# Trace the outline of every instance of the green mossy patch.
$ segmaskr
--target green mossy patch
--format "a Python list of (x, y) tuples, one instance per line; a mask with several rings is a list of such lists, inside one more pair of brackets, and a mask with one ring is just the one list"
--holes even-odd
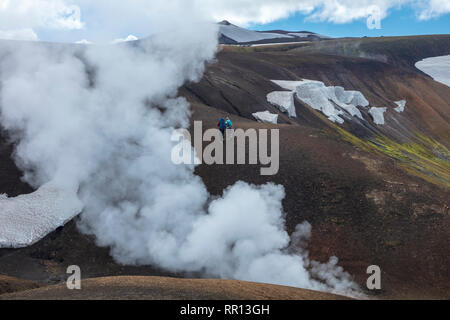
[(366, 140), (361, 139), (347, 131), (337, 126), (335, 127), (342, 139), (363, 150), (370, 152), (380, 153), (398, 161), (400, 166), (410, 174), (420, 177), (429, 182), (446, 187), (450, 187), (450, 151), (442, 144), (434, 140), (419, 133), (416, 134), (414, 142), (404, 143), (398, 143), (385, 136), (379, 136)]

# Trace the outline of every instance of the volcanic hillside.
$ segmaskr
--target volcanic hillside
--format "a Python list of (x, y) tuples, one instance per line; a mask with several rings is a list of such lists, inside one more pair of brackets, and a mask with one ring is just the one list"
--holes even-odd
[[(259, 184), (271, 181), (283, 185), (287, 195), (283, 203), (289, 233), (294, 231), (296, 225), (306, 220), (312, 224), (312, 238), (309, 243), (310, 258), (323, 262), (333, 255), (339, 257), (341, 266), (354, 276), (361, 288), (365, 288), (367, 267), (376, 264), (382, 269), (382, 291), (366, 292), (369, 296), (385, 298), (450, 298), (450, 285), (448, 242), (450, 235), (449, 199), (450, 173), (449, 157), (450, 131), (450, 88), (435, 81), (415, 68), (414, 63), (426, 57), (450, 54), (450, 36), (424, 36), (418, 37), (350, 39), (258, 47), (222, 46), (215, 62), (210, 64), (201, 82), (187, 84), (179, 92), (192, 103), (193, 114), (191, 121), (202, 120), (204, 129), (215, 127), (219, 117), (229, 114), (236, 128), (280, 128), (280, 170), (276, 176), (261, 176), (258, 165), (200, 165), (196, 170), (212, 194), (220, 195), (224, 189), (239, 180)], [(27, 249), (0, 249), (0, 273), (45, 284), (59, 283), (65, 279), (67, 265), (79, 264), (85, 277), (132, 275), (159, 275), (184, 277), (184, 274), (172, 274), (150, 267), (119, 266), (110, 258), (107, 248), (98, 248), (92, 238), (81, 235), (77, 229), (76, 219)], [(13, 149), (5, 140), (7, 133), (3, 133), (0, 148), (0, 193), (15, 195), (33, 191), (19, 179), (21, 175), (11, 159)], [(333, 101), (319, 97), (331, 110), (313, 108), (292, 91), (298, 85), (316, 90), (308, 93), (328, 92), (338, 85), (344, 98)], [(289, 111), (295, 111), (296, 117), (268, 100), (268, 93), (281, 92), (293, 98)], [(260, 123), (255, 120), (255, 113), (267, 111), (279, 117), (277, 123)], [(351, 97), (359, 97), (355, 103), (365, 105), (357, 90), (364, 96), (369, 105), (357, 107), (362, 117), (345, 112), (346, 108), (354, 107)], [(54, 297), (58, 289), (51, 287), (43, 294)], [(30, 291), (21, 297), (37, 297)], [(200, 296), (204, 289), (196, 289)]]
[[(273, 177), (260, 177), (257, 168), (242, 166), (200, 166), (197, 171), (207, 184), (212, 193), (219, 194), (223, 188), (239, 180), (257, 183), (272, 181), (286, 186), (287, 196), (284, 203), (290, 233), (303, 219), (313, 223), (313, 238), (309, 246), (313, 257), (322, 260), (331, 255), (339, 257), (345, 269), (356, 275), (362, 287), (366, 278), (365, 269), (372, 264), (380, 265), (385, 279), (382, 294), (387, 298), (449, 297), (449, 258), (447, 244), (450, 237), (448, 204), (450, 180), (449, 150), (450, 136), (450, 88), (433, 80), (414, 67), (414, 62), (429, 56), (446, 55), (450, 53), (450, 36), (425, 36), (419, 37), (344, 40), (346, 44), (355, 47), (362, 42), (366, 44), (358, 56), (332, 54), (321, 51), (328, 46), (339, 45), (339, 39), (296, 47), (282, 46), (266, 49), (223, 47), (216, 64), (211, 65), (200, 83), (186, 85), (182, 92), (195, 106), (193, 119), (202, 119), (211, 127), (218, 116), (231, 115), (240, 128), (280, 128), (280, 173)], [(359, 108), (363, 119), (344, 116), (345, 122), (341, 124), (331, 122), (323, 114), (295, 97), (296, 118), (292, 118), (267, 101), (267, 95), (274, 91), (286, 90), (270, 80), (300, 81), (304, 79), (320, 81), (327, 86), (341, 86), (347, 90), (361, 91), (371, 105)], [(278, 124), (253, 124), (254, 113), (267, 111), (278, 116)], [(375, 123), (370, 108), (385, 108), (383, 125)], [(379, 54), (386, 54), (386, 61), (380, 61)], [(403, 109), (395, 102), (406, 101)]]
[(302, 300), (347, 300), (347, 298), (336, 295), (295, 288), (239, 281), (227, 280), (203, 279), (198, 280), (192, 279), (182, 279), (158, 277), (145, 277), (141, 276), (127, 277), (122, 276), (90, 279), (83, 281), (82, 290), (68, 290), (65, 284), (49, 286), (36, 289), (30, 288), (18, 288), (15, 292), (2, 295), (0, 290), (0, 299), (13, 300), (17, 299), (38, 300), (82, 299), (107, 300), (198, 300)]

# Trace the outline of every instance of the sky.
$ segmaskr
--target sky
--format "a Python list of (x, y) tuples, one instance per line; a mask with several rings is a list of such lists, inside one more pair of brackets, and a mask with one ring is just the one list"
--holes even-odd
[(275, 30), (279, 29), (293, 31), (310, 31), (333, 37), (361, 37), (366, 36), (370, 37), (387, 36), (401, 36), (414, 35), (437, 34), (450, 34), (450, 14), (444, 14), (438, 17), (427, 19), (418, 19), (415, 11), (409, 7), (405, 8), (392, 10), (383, 20), (381, 18), (380, 29), (374, 28), (370, 30), (367, 26), (367, 18), (363, 18), (347, 23), (334, 23), (326, 22), (308, 21), (308, 16), (303, 14), (297, 13), (287, 18), (282, 19), (266, 24), (254, 23), (249, 26), (249, 29), (256, 30)]
[[(356, 36), (382, 36), (450, 33), (450, 0), (262, 0), (190, 0), (191, 8), (188, 21), (204, 21), (215, 22), (227, 20), (237, 25), (255, 30), (286, 29), (293, 31), (307, 30), (335, 37)], [(134, 40), (159, 32), (158, 28), (170, 29), (171, 21), (163, 21), (168, 11), (180, 10), (178, 1), (172, 0), (94, 0), (0, 0), (0, 39), (35, 40), (61, 42), (106, 43)], [(367, 23), (369, 19), (376, 28), (368, 28)]]

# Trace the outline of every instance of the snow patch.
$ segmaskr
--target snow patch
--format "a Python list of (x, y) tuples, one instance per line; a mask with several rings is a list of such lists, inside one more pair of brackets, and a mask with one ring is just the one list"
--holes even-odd
[(296, 114), (294, 98), (294, 92), (290, 91), (276, 91), (269, 93), (267, 96), (267, 101), (278, 108), (281, 112), (288, 113), (289, 117), (296, 117)]
[(369, 111), (369, 113), (372, 117), (375, 124), (379, 125), (383, 125), (385, 124), (384, 113), (386, 112), (387, 108), (383, 107), (383, 108), (372, 107)]
[(86, 45), (93, 44), (92, 42), (85, 39), (81, 39), (83, 40), (76, 41), (75, 44), (82, 44)]
[(305, 38), (309, 36), (309, 35), (313, 35), (310, 33), (296, 33), (292, 32), (294, 33), (287, 33), (290, 35), (302, 38)]
[(235, 41), (240, 43), (253, 42), (267, 39), (286, 38), (294, 38), (291, 36), (282, 34), (274, 33), (266, 33), (253, 31), (238, 27), (234, 25), (230, 24), (231, 25), (220, 25), (219, 28), (220, 33), (229, 38)]
[(135, 36), (130, 34), (126, 38), (122, 38), (116, 39), (112, 41), (112, 44), (116, 44), (126, 42), (135, 41), (139, 40), (138, 37)]
[(427, 58), (416, 63), (415, 65), (418, 69), (432, 77), (436, 81), (440, 82), (450, 87), (450, 54), (445, 56), (440, 56)]
[(361, 92), (352, 90), (346, 91), (343, 87), (337, 86), (333, 88), (335, 88), (335, 93), (336, 97), (341, 103), (354, 105), (355, 106), (367, 107), (369, 106), (369, 102)]
[(406, 104), (406, 100), (402, 100), (400, 101), (396, 101), (395, 104), (397, 104), (398, 107), (394, 108), (395, 111), (399, 113), (403, 112), (405, 108)]
[(4, 194), (0, 195), (0, 248), (17, 248), (29, 246), (35, 243), (56, 229), (69, 221), (82, 211), (82, 205), (77, 196), (76, 190), (62, 189), (49, 183), (44, 185), (35, 192), (30, 194), (9, 198)]
[(299, 81), (281, 80), (272, 80), (272, 82), (276, 84), (280, 87), (287, 90), (294, 91), (296, 90), (297, 86), (298, 86), (304, 83), (304, 81)]
[(310, 43), (310, 41), (301, 41), (293, 42), (289, 41), (291, 42), (285, 42), (269, 43), (265, 43), (251, 44), (251, 47), (257, 47), (270, 46), (287, 45), (297, 44)]
[(278, 114), (273, 114), (268, 111), (263, 111), (265, 112), (257, 112), (252, 114), (253, 117), (258, 121), (264, 123), (270, 123), (277, 124), (278, 120)]
[(305, 103), (311, 106), (313, 109), (321, 111), (330, 121), (342, 124), (344, 120), (341, 116), (346, 112), (351, 116), (364, 120), (360, 111), (357, 107), (365, 107), (369, 106), (369, 103), (362, 93), (358, 91), (346, 91), (343, 87), (335, 86), (331, 86), (327, 87), (323, 82), (304, 79), (305, 80), (297, 81), (271, 80), (276, 84), (285, 89), (295, 92), (298, 98)]
[(309, 36), (313, 36), (317, 37), (321, 39), (331, 39), (330, 37), (319, 34), (314, 33), (302, 32), (292, 32), (287, 34), (290, 35), (301, 38), (307, 38)]

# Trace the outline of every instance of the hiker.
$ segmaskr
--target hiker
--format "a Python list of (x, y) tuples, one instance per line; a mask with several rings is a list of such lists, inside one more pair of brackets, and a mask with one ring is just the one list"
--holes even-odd
[(232, 123), (230, 119), (229, 118), (228, 116), (226, 119), (226, 128), (228, 129), (232, 129), (233, 124)]
[(229, 117), (226, 117), (226, 122), (225, 120), (226, 126), (226, 138), (228, 139), (232, 137), (232, 133), (231, 130), (233, 127), (233, 125)]
[(226, 122), (224, 118), (220, 118), (218, 122), (217, 121), (217, 126), (221, 132), (223, 137), (225, 137), (225, 131), (227, 127), (227, 126)]

